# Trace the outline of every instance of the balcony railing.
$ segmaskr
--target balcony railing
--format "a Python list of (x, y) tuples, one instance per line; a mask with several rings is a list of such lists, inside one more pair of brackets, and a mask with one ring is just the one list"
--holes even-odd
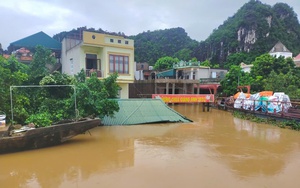
[(92, 74), (96, 74), (96, 76), (100, 78), (101, 77), (103, 77), (103, 71), (102, 70), (90, 69), (86, 69), (86, 75), (87, 77), (91, 77)]

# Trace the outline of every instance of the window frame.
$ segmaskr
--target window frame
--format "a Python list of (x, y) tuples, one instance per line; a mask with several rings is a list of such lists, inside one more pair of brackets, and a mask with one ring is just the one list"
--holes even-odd
[(125, 55), (123, 55), (109, 54), (109, 73), (113, 73), (116, 72), (120, 74), (129, 74), (129, 56)]

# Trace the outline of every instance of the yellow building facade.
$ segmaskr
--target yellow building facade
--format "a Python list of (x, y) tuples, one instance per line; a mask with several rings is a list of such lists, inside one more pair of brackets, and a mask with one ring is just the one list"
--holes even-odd
[(134, 41), (120, 36), (116, 36), (104, 34), (93, 32), (83, 31), (82, 35), (74, 37), (70, 36), (65, 38), (62, 42), (62, 53), (61, 57), (62, 65), (62, 72), (71, 75), (77, 74), (79, 72), (83, 69), (85, 72), (87, 77), (91, 77), (90, 76), (92, 72), (96, 72), (99, 79), (102, 79), (107, 77), (114, 72), (118, 72), (119, 78), (118, 76), (117, 82), (120, 87), (120, 98), (125, 99), (129, 98), (129, 83), (134, 83)]

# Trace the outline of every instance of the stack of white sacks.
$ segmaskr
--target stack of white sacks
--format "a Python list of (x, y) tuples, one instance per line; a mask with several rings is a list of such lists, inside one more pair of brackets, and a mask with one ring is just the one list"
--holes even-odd
[(292, 106), (290, 101), (289, 96), (282, 92), (275, 92), (272, 96), (266, 97), (268, 96), (260, 96), (260, 92), (252, 95), (251, 94), (249, 98), (246, 98), (246, 96), (242, 91), (237, 98), (234, 103), (234, 108), (236, 108), (248, 110), (252, 110), (265, 112), (272, 113), (287, 112), (288, 109)]

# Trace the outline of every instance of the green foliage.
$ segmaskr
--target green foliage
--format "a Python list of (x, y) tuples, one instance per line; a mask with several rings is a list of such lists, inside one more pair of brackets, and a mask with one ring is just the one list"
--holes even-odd
[(47, 112), (44, 112), (42, 113), (31, 115), (29, 117), (26, 121), (27, 124), (32, 123), (36, 126), (34, 127), (43, 127), (50, 126), (52, 123), (51, 119), (51, 115)]
[(49, 65), (53, 65), (56, 63), (56, 59), (55, 58), (52, 54), (52, 52), (44, 47), (40, 46), (38, 46), (35, 48), (35, 52), (33, 57), (33, 61), (30, 63), (28, 71), (29, 79), (29, 84), (32, 85), (38, 85), (40, 80), (45, 76), (50, 74), (50, 70), (48, 68)]
[(187, 34), (183, 28), (171, 28), (173, 29), (158, 30), (150, 32), (151, 31), (141, 33), (135, 36), (131, 36), (130, 38), (134, 39), (135, 43), (135, 62), (147, 62), (151, 65), (153, 65), (157, 62), (159, 58), (167, 56), (173, 57), (177, 58), (181, 60), (190, 60), (193, 56), (192, 52), (194, 48), (198, 43), (190, 38)]
[(239, 118), (252, 121), (252, 122), (261, 123), (265, 123), (280, 127), (281, 128), (285, 128), (287, 127), (291, 129), (299, 131), (300, 129), (300, 123), (294, 120), (282, 121), (277, 121), (276, 119), (272, 118), (261, 118), (256, 116), (252, 114), (245, 113), (237, 111), (234, 111), (233, 114), (233, 116)]
[(277, 58), (269, 55), (270, 54), (263, 54), (255, 59), (253, 63), (253, 67), (251, 69), (251, 74), (254, 80), (255, 80), (253, 90), (254, 91), (270, 90), (276, 92), (284, 92), (289, 95), (290, 94), (296, 97), (298, 94), (293, 91), (292, 93), (291, 88), (298, 87), (300, 86), (297, 78), (299, 75), (298, 69), (295, 69), (295, 65), (291, 58), (286, 59), (281, 56)]
[(251, 64), (252, 61), (254, 61), (254, 58), (251, 57), (254, 57), (250, 54), (245, 52), (237, 52), (239, 53), (234, 53), (229, 55), (226, 60), (224, 67), (226, 68), (230, 68), (231, 65), (240, 65), (242, 62), (246, 64)]
[(116, 82), (118, 75), (118, 73), (114, 72), (116, 73), (111, 74), (109, 77), (105, 78), (103, 84), (105, 89), (108, 94), (107, 98), (112, 99), (117, 98), (118, 96), (118, 91), (120, 88)]
[[(51, 74), (44, 77), (42, 79), (39, 83), (39, 85), (70, 85), (74, 82), (74, 78), (66, 74), (63, 74), (59, 72), (56, 71)], [(43, 88), (45, 94), (47, 93), (49, 95), (44, 95), (46, 96), (44, 97), (58, 99), (66, 98), (70, 98), (70, 93), (73, 92), (73, 88), (71, 87), (51, 87), (47, 88)]]
[[(295, 65), (291, 58), (286, 59), (281, 56), (277, 58), (272, 56), (268, 54), (264, 54), (259, 56), (252, 62), (253, 66), (250, 74), (241, 72), (240, 66), (232, 65), (225, 79), (221, 81), (222, 88), (226, 94), (233, 94), (235, 88), (239, 85), (251, 85), (251, 92), (254, 93), (259, 92), (264, 90), (268, 90), (276, 92), (284, 92), (292, 98), (296, 98), (300, 97), (298, 88), (300, 87), (300, 83), (299, 79), (300, 73), (300, 69), (295, 67)], [(236, 82), (237, 78), (239, 83)]]
[(84, 117), (88, 116), (101, 117), (101, 118), (107, 115), (112, 116), (114, 112), (119, 110), (118, 104), (116, 100), (110, 100), (115, 97), (116, 99), (119, 87), (115, 82), (119, 74), (115, 73), (106, 78), (102, 81), (97, 78), (95, 74), (92, 74), (90, 78), (86, 80), (86, 83), (79, 82), (76, 84), (77, 92), (77, 96), (80, 100), (78, 102), (78, 106), (79, 114)]
[(212, 33), (205, 41), (201, 41), (196, 48), (194, 48), (192, 55), (196, 56), (198, 60), (202, 61), (209, 59), (212, 64), (220, 64), (220, 67), (224, 67), (228, 68), (232, 65), (237, 65), (242, 62), (249, 64), (253, 61), (256, 56), (269, 52), (274, 45), (280, 40), (294, 54), (298, 54), (300, 51), (300, 43), (298, 42), (300, 39), (300, 25), (296, 14), (291, 7), (284, 3), (277, 3), (272, 7), (259, 1), (251, 0), (240, 8), (237, 13), (230, 17), (221, 25), (216, 29)]
[[(300, 53), (300, 26), (297, 15), (290, 6), (284, 3), (276, 3), (273, 7), (256, 0), (252, 0), (244, 4), (235, 14), (225, 20), (219, 27), (212, 31), (211, 35), (205, 40), (199, 42), (191, 39), (187, 34), (183, 28), (173, 28), (162, 30), (146, 31), (135, 36), (130, 36), (135, 42), (135, 62), (148, 62), (150, 66), (155, 64), (159, 58), (167, 56), (180, 59), (178, 60), (189, 61), (194, 57), (199, 61), (209, 60), (214, 67), (218, 65), (222, 68), (230, 68), (231, 65), (238, 65), (242, 62), (249, 64), (259, 55), (269, 52), (276, 43), (280, 40), (294, 54)], [(65, 31), (53, 36), (59, 41), (68, 35), (80, 36), (81, 32), (85, 30), (95, 32), (122, 36), (126, 37), (122, 32), (112, 33), (99, 29), (81, 27), (67, 32)]]
[(233, 95), (237, 92), (237, 88), (238, 86), (253, 85), (251, 84), (255, 81), (254, 80), (249, 73), (243, 72), (240, 66), (232, 65), (230, 68), (230, 69), (227, 74), (226, 74), (224, 79), (221, 80), (221, 83), (220, 83), (223, 89), (223, 93), (224, 93), (228, 96)]
[[(16, 85), (20, 85), (28, 79), (28, 75), (25, 73), (27, 70), (27, 66), (18, 62), (16, 58), (12, 56), (8, 59), (6, 59), (1, 56), (0, 57), (0, 86), (1, 84), (0, 91), (0, 110), (5, 112), (6, 114), (10, 114), (11, 112), (10, 101), (10, 86)], [(27, 116), (27, 112), (24, 108), (29, 102), (27, 97), (23, 95), (17, 94), (19, 95), (14, 95), (12, 99), (16, 104), (22, 104), (22, 106), (17, 107), (15, 110), (15, 115), (21, 118), (25, 116)], [(10, 121), (11, 116), (7, 116), (7, 120)]]
[(184, 48), (180, 50), (174, 54), (174, 57), (178, 59), (183, 61), (187, 61), (191, 60), (191, 56), (192, 50), (190, 49)]
[(208, 60), (206, 60), (200, 63), (202, 64), (199, 65), (203, 66), (212, 67), (211, 62)]
[(300, 98), (300, 90), (298, 89), (300, 85), (298, 83), (298, 76), (293, 74), (293, 72), (291, 71), (286, 74), (281, 73), (277, 74), (276, 75), (275, 71), (272, 71), (268, 77), (266, 79), (264, 87), (264, 90), (268, 90), (276, 92), (283, 92), (287, 94), (291, 98), (297, 99)]
[(179, 62), (179, 59), (170, 57), (168, 56), (160, 58), (159, 58), (155, 64), (154, 67), (155, 70), (166, 70), (171, 69), (173, 68), (173, 64)]

